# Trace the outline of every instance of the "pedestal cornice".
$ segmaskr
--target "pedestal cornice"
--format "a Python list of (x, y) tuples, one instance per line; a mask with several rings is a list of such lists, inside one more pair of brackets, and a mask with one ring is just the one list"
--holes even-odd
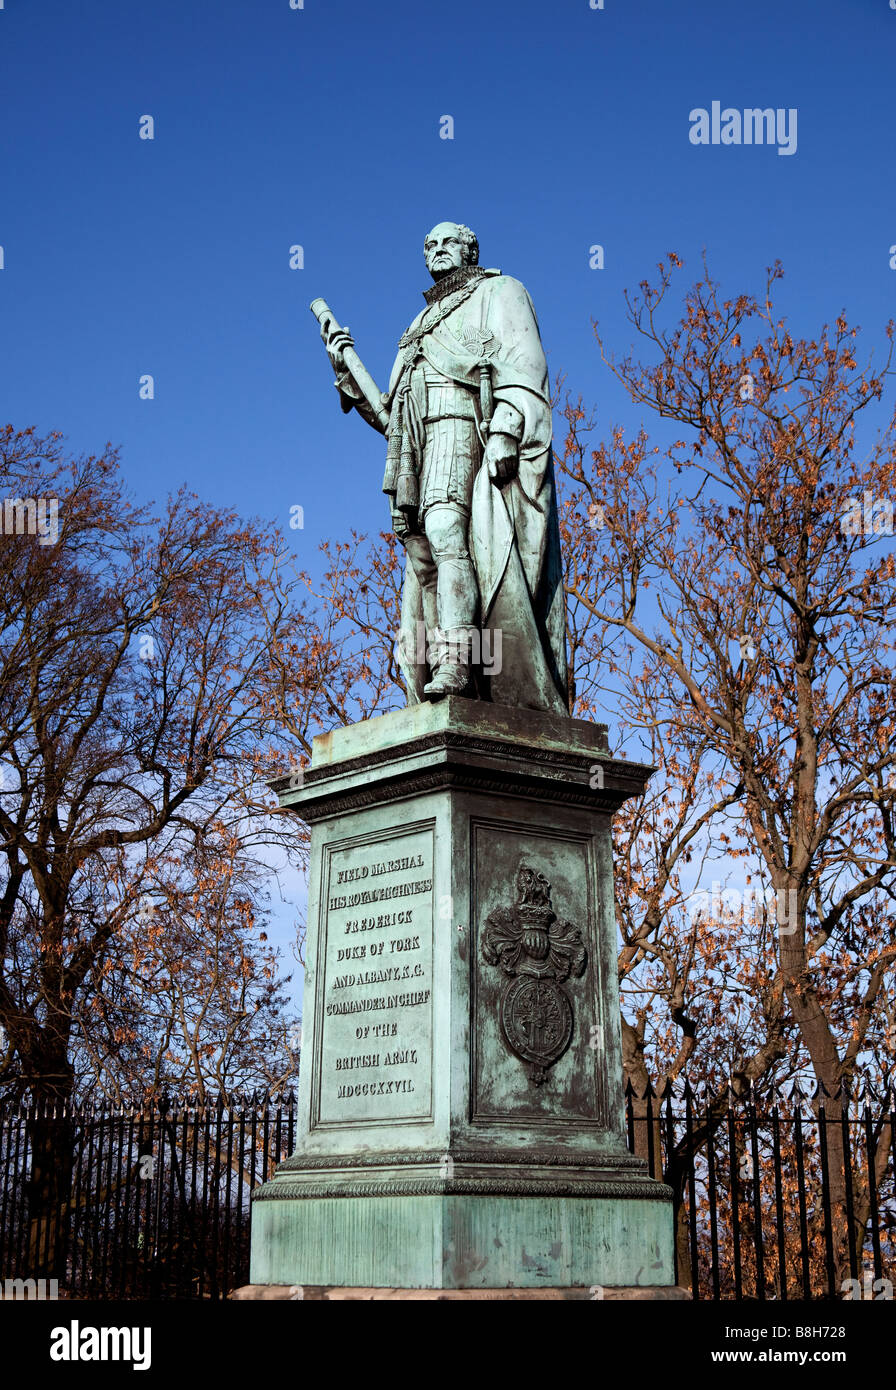
[(446, 788), (520, 796), (612, 815), (628, 798), (641, 794), (654, 768), (610, 756), (606, 725), (559, 717), (532, 710), (512, 709), (454, 697), (435, 704), (417, 705), (315, 738), (311, 763), (298, 789), (289, 774), (271, 781), (282, 807), (309, 822)]

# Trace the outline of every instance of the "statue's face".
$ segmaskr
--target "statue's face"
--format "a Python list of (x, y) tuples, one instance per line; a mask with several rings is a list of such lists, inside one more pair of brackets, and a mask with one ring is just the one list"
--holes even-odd
[(427, 236), (424, 243), (424, 253), (427, 267), (435, 281), (466, 263), (464, 244), (461, 240), (457, 224), (446, 222), (437, 225)]

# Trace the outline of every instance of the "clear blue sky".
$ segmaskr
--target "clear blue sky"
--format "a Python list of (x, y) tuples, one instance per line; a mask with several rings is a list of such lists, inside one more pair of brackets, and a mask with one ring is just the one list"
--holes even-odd
[[(77, 451), (121, 444), (126, 475), (139, 499), (159, 498), (186, 482), (208, 499), (287, 525), (291, 505), (304, 507), (305, 530), (286, 532), (312, 569), (320, 539), (385, 525), (382, 440), (356, 419), (343, 419), (308, 302), (321, 294), (350, 328), (369, 367), (384, 386), (397, 339), (423, 302), (423, 234), (442, 218), (467, 222), (479, 234), (483, 263), (521, 278), (533, 296), (551, 366), (597, 407), (601, 426), (639, 423), (601, 362), (590, 326), (596, 316), (616, 351), (630, 342), (622, 298), (672, 249), (686, 260), (685, 285), (698, 276), (702, 248), (727, 292), (762, 291), (764, 267), (780, 257), (787, 275), (779, 294), (796, 333), (813, 333), (843, 307), (878, 345), (896, 298), (888, 247), (896, 242), (893, 103), (896, 14), (887, 0), (606, 0), (602, 11), (583, 0), (459, 0), (438, 6), (413, 0), (308, 0), (297, 10), (286, 0), (78, 0), (5, 0), (0, 11), (0, 324), (0, 419), (63, 432)], [(797, 153), (782, 157), (774, 147), (694, 146), (688, 113), (716, 100), (729, 107), (797, 108)], [(138, 377), (154, 376), (155, 400), (138, 399)], [(588, 269), (589, 246), (604, 246), (605, 270)], [(154, 118), (155, 140), (137, 138), (143, 115)], [(304, 247), (304, 270), (288, 266), (292, 244)], [(454, 117), (454, 140), (438, 138), (443, 115)]]
[[(813, 331), (842, 307), (877, 340), (896, 299), (887, 248), (896, 241), (893, 116), (896, 16), (886, 0), (764, 0), (747, 6), (718, 0), (606, 0), (602, 12), (583, 0), (494, 0), (434, 5), (406, 0), (310, 0), (294, 11), (287, 0), (6, 1), (0, 13), (0, 238), (6, 265), (0, 276), (0, 415), (16, 424), (61, 429), (79, 450), (117, 442), (137, 496), (157, 498), (186, 481), (208, 498), (288, 525), (290, 505), (304, 507), (305, 530), (290, 533), (298, 552), (312, 561), (319, 539), (383, 525), (382, 441), (355, 418), (343, 419), (308, 302), (322, 294), (351, 329), (370, 368), (384, 386), (397, 338), (423, 302), (422, 235), (441, 218), (465, 221), (480, 235), (482, 260), (522, 279), (533, 296), (552, 367), (598, 406), (601, 423), (636, 422), (600, 361), (589, 323), (597, 315), (614, 346), (629, 343), (621, 299), (672, 248), (685, 259), (687, 280), (697, 277), (702, 247), (727, 290), (761, 290), (763, 267), (780, 256), (787, 272), (781, 295), (797, 327)], [(769, 147), (699, 147), (689, 143), (689, 111), (717, 100), (733, 107), (798, 108), (798, 149), (790, 158)], [(155, 400), (138, 400), (140, 374), (155, 377)], [(588, 247), (604, 245), (606, 269), (589, 270)], [(143, 114), (155, 117), (155, 140), (137, 138)], [(289, 269), (290, 245), (304, 246), (305, 270)], [(439, 139), (439, 117), (454, 116), (455, 140)]]

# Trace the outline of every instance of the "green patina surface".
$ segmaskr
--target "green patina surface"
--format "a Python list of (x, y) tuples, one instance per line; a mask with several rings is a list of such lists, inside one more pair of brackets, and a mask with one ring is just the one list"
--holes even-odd
[(342, 1198), (254, 1203), (252, 1283), (329, 1284), (352, 1286), (424, 1288), (566, 1287), (579, 1285), (642, 1286), (673, 1284), (671, 1209), (667, 1203), (621, 1199), (514, 1197), (411, 1197)]
[(252, 1282), (446, 1288), (673, 1283), (670, 1194), (627, 1153), (624, 1133), (610, 827), (612, 811), (642, 787), (650, 770), (610, 759), (601, 726), (459, 699), (412, 707), (316, 741), (311, 771), (299, 792), (284, 786), (281, 801), (313, 824), (298, 1148), (252, 1202)]

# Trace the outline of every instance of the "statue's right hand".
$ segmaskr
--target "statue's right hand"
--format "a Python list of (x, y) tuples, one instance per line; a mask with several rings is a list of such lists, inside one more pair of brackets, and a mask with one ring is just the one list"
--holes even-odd
[(345, 349), (354, 346), (354, 341), (347, 327), (334, 326), (331, 320), (327, 320), (321, 327), (321, 336), (333, 368), (338, 374), (347, 370), (343, 354)]

